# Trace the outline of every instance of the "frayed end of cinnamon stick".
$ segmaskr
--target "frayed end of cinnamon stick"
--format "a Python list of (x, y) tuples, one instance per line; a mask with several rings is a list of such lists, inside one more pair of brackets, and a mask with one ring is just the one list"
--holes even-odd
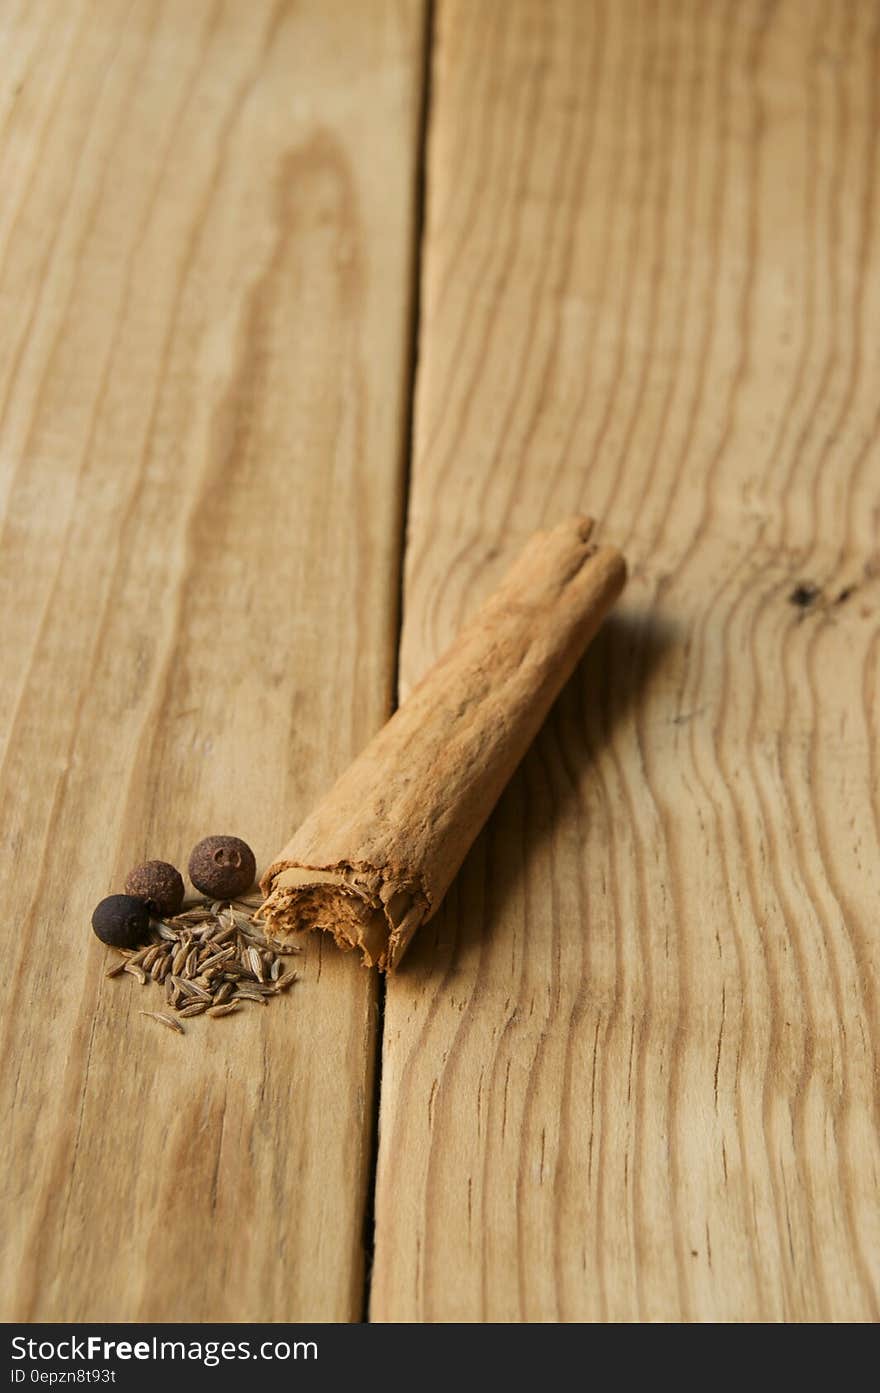
[(392, 972), (416, 928), (430, 912), (428, 896), (415, 884), (401, 886), (399, 878), (390, 883), (377, 868), (345, 866), (323, 869), (277, 863), (268, 869), (261, 884), (266, 898), (256, 915), (264, 921), (267, 937), (283, 945), (308, 932), (327, 931), (343, 951), (360, 950), (365, 966)]

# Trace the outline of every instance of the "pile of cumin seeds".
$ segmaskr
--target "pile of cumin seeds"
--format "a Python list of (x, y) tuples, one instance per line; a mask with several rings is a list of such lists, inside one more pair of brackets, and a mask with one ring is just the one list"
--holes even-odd
[(296, 981), (299, 974), (284, 967), (283, 955), (300, 951), (296, 947), (272, 948), (253, 919), (253, 906), (246, 901), (204, 901), (187, 908), (172, 919), (152, 919), (148, 940), (135, 950), (114, 949), (121, 957), (105, 973), (106, 978), (128, 973), (143, 985), (154, 984), (164, 989), (167, 1011), (141, 1011), (144, 1015), (181, 1034), (186, 1033), (181, 1020), (201, 1015), (216, 1017), (232, 1014), (248, 1003), (266, 1005)]

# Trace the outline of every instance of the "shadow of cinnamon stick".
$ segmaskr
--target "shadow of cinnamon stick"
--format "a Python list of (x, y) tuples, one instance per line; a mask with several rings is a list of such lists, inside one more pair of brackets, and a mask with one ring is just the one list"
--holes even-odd
[(644, 700), (664, 658), (678, 638), (676, 625), (656, 615), (622, 611), (610, 615), (561, 693), (470, 852), (436, 916), (421, 928), (395, 978), (452, 974), (502, 930), (511, 901), (522, 900), (531, 867), (545, 854), (547, 843), (568, 829), (582, 841), (583, 856), (589, 856), (592, 832), (608, 837), (610, 810), (602, 808), (603, 791), (596, 764), (632, 719), (637, 706)]

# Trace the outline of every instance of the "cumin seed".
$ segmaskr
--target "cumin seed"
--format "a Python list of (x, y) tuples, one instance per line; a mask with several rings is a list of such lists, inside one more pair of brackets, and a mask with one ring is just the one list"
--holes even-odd
[(140, 1011), (141, 1015), (154, 1019), (169, 1028), (181, 1034), (186, 1034), (184, 1027), (175, 1019), (161, 1012), (145, 1011)]

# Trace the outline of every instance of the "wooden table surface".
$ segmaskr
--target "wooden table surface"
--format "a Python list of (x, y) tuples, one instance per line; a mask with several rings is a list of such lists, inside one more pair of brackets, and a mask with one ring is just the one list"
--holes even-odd
[[(0, 403), (4, 905), (0, 1315), (23, 1320), (875, 1320), (880, 1313), (877, 1088), (880, 870), (880, 195), (880, 6), (873, 0), (669, 0), (271, 0), (14, 0), (0, 13)], [(195, 839), (218, 830), (245, 836), (264, 864), (495, 582), (530, 531), (582, 509), (631, 561), (628, 591), (543, 728), (438, 913), (387, 986), (327, 942), (307, 943), (300, 982), (284, 1003), (172, 1035), (137, 1013), (155, 1003), (134, 981), (103, 977), (108, 955), (87, 928), (92, 905), (146, 855), (184, 861)]]

